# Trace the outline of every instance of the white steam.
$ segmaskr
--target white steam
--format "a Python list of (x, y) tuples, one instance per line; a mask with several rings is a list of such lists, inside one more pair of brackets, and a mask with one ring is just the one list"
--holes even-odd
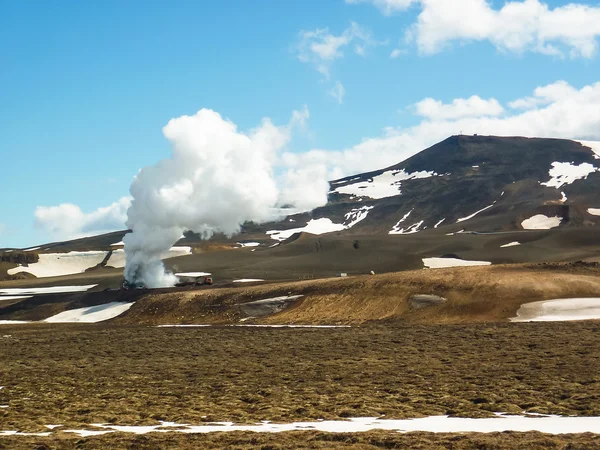
[[(172, 145), (172, 156), (152, 166), (143, 168), (133, 180), (130, 189), (133, 200), (128, 212), (126, 226), (133, 231), (124, 237), (126, 257), (125, 279), (130, 282), (142, 283), (148, 287), (163, 287), (175, 285), (176, 276), (166, 273), (160, 256), (179, 240), (184, 231), (191, 230), (202, 234), (207, 239), (216, 231), (231, 235), (238, 231), (245, 221), (264, 222), (276, 217), (279, 205), (291, 204), (303, 209), (312, 209), (326, 203), (328, 186), (323, 172), (323, 180), (315, 183), (313, 171), (299, 169), (287, 172), (278, 178), (276, 171), (280, 152), (290, 140), (293, 126), (302, 125), (309, 116), (306, 107), (302, 112), (294, 111), (289, 124), (277, 128), (269, 119), (263, 119), (261, 125), (247, 133), (240, 132), (234, 123), (224, 119), (215, 111), (203, 109), (192, 116), (184, 116), (170, 120), (162, 132)], [(289, 179), (290, 185), (282, 189), (278, 186), (277, 179), (284, 183)], [(310, 186), (308, 190), (299, 189), (301, 185)]]

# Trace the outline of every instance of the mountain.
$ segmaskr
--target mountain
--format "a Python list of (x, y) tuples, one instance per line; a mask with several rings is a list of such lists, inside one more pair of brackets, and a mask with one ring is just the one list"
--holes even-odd
[[(459, 135), (451, 137), (393, 166), (331, 181), (327, 205), (312, 211), (290, 215), (279, 221), (263, 224), (245, 223), (240, 234), (229, 238), (218, 234), (206, 242), (195, 233), (189, 231), (165, 257), (167, 267), (177, 272), (211, 271), (218, 281), (240, 278), (291, 279), (331, 276), (341, 273), (389, 272), (448, 264), (448, 257), (453, 257), (456, 264), (479, 263), (502, 263), (597, 260), (600, 256), (600, 144), (558, 139)], [(98, 283), (100, 287), (114, 287), (120, 284), (124, 259), (121, 241), (126, 230), (100, 236), (43, 245), (36, 249), (0, 249), (0, 280), (23, 278), (22, 282), (31, 284), (33, 276), (43, 277), (73, 275), (79, 282)]]
[[(530, 229), (536, 226), (547, 229), (553, 221), (522, 222), (536, 215), (560, 218), (559, 227), (586, 227), (600, 225), (600, 145), (559, 139), (459, 135), (451, 137), (393, 166), (332, 181), (328, 204), (307, 214), (291, 218), (298, 224), (309, 218), (317, 219), (328, 218), (334, 223), (346, 225), (352, 234), (398, 234), (415, 233), (439, 227), (451, 231), (467, 230), (472, 231), (491, 232)], [(284, 228), (290, 228), (289, 218)]]

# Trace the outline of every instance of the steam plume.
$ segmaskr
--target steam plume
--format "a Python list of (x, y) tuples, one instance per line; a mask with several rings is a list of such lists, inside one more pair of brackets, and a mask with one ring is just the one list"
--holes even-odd
[(276, 171), (280, 151), (289, 142), (294, 126), (303, 124), (308, 117), (307, 108), (300, 112), (295, 110), (288, 125), (277, 127), (268, 119), (263, 119), (261, 125), (247, 133), (239, 132), (235, 124), (222, 118), (216, 111), (202, 109), (192, 116), (184, 116), (170, 120), (162, 132), (172, 145), (172, 156), (152, 166), (143, 168), (133, 180), (130, 189), (133, 200), (127, 212), (127, 227), (133, 231), (124, 237), (126, 257), (125, 278), (130, 283), (139, 282), (149, 287), (163, 287), (175, 285), (176, 277), (166, 272), (159, 256), (179, 240), (185, 230), (200, 232), (203, 238), (209, 238), (215, 231), (231, 235), (238, 232), (244, 221), (263, 222), (274, 218), (277, 205), (284, 201), (289, 204), (296, 202), (306, 209), (311, 209), (326, 203), (328, 185), (324, 177), (322, 181), (312, 185), (309, 191), (297, 188), (311, 172), (288, 172), (282, 179), (290, 179), (293, 185), (280, 190), (277, 182)]

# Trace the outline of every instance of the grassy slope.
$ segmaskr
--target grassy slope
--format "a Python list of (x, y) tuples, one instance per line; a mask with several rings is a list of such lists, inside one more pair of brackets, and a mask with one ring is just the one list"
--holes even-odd
[[(262, 321), (269, 323), (362, 323), (367, 321), (397, 319), (413, 323), (459, 323), (493, 321), (502, 321), (514, 316), (521, 303), (557, 298), (600, 296), (600, 266), (592, 264), (580, 266), (567, 264), (551, 266), (490, 266), (411, 271), (370, 276), (314, 280), (243, 287), (151, 294), (141, 299), (126, 313), (115, 320), (119, 323), (141, 324), (180, 323), (237, 323), (243, 316), (236, 304), (290, 294), (301, 294), (306, 296), (295, 305)], [(407, 299), (413, 294), (435, 294), (448, 298), (447, 304), (417, 311), (409, 309)]]

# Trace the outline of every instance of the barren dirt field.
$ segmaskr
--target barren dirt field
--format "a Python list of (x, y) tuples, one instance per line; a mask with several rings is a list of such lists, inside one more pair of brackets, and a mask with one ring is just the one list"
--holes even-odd
[(139, 436), (118, 433), (84, 438), (59, 431), (63, 429), (95, 429), (91, 424), (152, 425), (164, 421), (193, 424), (220, 421), (251, 423), (266, 420), (277, 422), (358, 417), (411, 418), (443, 414), (486, 418), (494, 412), (520, 413), (524, 411), (536, 413), (585, 416), (600, 415), (600, 322), (591, 321), (566, 323), (482, 324), (458, 325), (407, 325), (396, 322), (330, 329), (206, 327), (196, 328), (159, 328), (151, 326), (82, 325), (47, 325), (5, 326), (1, 327), (0, 404), (9, 406), (0, 410), (0, 430), (46, 432), (44, 425), (61, 424), (49, 437), (0, 436), (0, 448), (371, 448), (567, 448), (600, 448), (600, 437), (594, 435), (552, 436), (537, 433), (449, 434), (374, 432), (358, 434), (337, 434), (318, 432), (289, 432), (280, 434), (230, 433), (183, 435), (156, 433)]

